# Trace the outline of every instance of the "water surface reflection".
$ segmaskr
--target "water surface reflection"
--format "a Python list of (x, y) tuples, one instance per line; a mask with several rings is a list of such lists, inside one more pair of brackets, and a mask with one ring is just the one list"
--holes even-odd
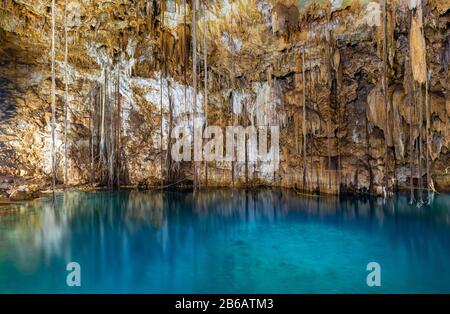
[[(0, 207), (0, 292), (254, 292), (259, 293), (268, 292), (450, 292), (450, 272), (447, 266), (450, 262), (450, 195), (438, 195), (430, 207), (417, 208), (409, 205), (406, 195), (400, 195), (385, 201), (379, 198), (302, 197), (291, 191), (266, 189), (252, 192), (224, 190), (201, 191), (195, 194), (187, 192), (129, 191), (69, 192), (58, 194), (55, 208), (50, 199), (41, 199), (22, 204)], [(369, 261), (378, 261), (383, 267), (383, 286), (376, 291), (365, 286), (366, 266)], [(82, 288), (70, 288), (65, 285), (66, 264), (72, 261), (80, 262), (82, 269)]]

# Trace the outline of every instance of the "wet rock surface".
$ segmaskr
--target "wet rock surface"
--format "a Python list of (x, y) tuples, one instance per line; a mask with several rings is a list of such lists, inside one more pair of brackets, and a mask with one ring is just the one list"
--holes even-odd
[[(235, 186), (272, 185), (333, 194), (347, 192), (382, 194), (385, 189), (408, 189), (412, 175), (415, 187), (427, 186), (426, 161), (428, 156), (430, 176), (438, 190), (450, 188), (450, 97), (448, 93), (450, 50), (450, 1), (388, 1), (385, 30), (383, 22), (383, 8), (375, 1), (322, 1), (219, 0), (200, 3), (196, 16), (197, 76), (197, 117), (210, 125), (278, 125), (280, 129), (280, 167), (274, 172), (261, 163), (208, 162), (208, 182), (204, 162), (199, 165), (200, 186), (230, 186), (234, 176)], [(64, 121), (65, 83), (68, 87), (68, 126), (67, 130), (68, 172), (67, 184), (122, 185), (149, 187), (179, 183), (190, 184), (194, 179), (192, 162), (174, 162), (169, 153), (173, 143), (169, 136), (174, 127), (193, 118), (193, 33), (191, 1), (147, 1), (75, 1), (56, 4), (55, 34), (56, 116), (56, 154), (57, 184), (64, 184)], [(5, 178), (17, 178), (29, 184), (0, 183), (7, 197), (28, 197), (51, 181), (51, 1), (23, 1), (7, 0), (1, 3), (0, 13), (0, 175)], [(387, 113), (385, 109), (383, 46), (386, 39)], [(65, 64), (65, 24), (67, 28), (68, 56)], [(206, 68), (208, 72), (207, 86), (203, 83)]]

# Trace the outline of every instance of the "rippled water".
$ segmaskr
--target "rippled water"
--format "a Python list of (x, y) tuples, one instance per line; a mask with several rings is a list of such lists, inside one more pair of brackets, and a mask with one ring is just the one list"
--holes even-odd
[[(199, 192), (195, 196), (188, 192), (142, 192), (138, 191), (102, 192), (70, 192), (58, 194), (55, 209), (48, 198), (18, 205), (0, 207), (0, 292), (71, 293), (89, 292), (186, 293), (380, 293), (450, 292), (450, 194), (438, 194), (430, 207), (417, 208), (409, 205), (406, 196), (397, 196), (384, 202), (382, 199), (340, 199), (329, 197), (303, 197), (291, 192), (280, 190), (261, 190), (254, 192), (216, 190)], [(81, 265), (81, 287), (67, 287), (66, 282), (66, 264), (74, 261)], [(374, 261), (381, 265), (381, 287), (368, 287), (366, 283), (367, 264)]]

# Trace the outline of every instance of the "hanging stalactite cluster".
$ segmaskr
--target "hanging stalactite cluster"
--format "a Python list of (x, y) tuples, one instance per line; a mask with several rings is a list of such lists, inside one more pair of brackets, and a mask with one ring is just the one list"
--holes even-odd
[[(19, 44), (26, 30), (43, 29), (42, 36), (35, 39), (51, 51), (52, 80), (45, 84), (51, 100), (51, 114), (45, 124), (52, 134), (45, 141), (51, 158), (41, 157), (41, 164), (51, 164), (51, 179), (54, 190), (61, 183), (67, 186), (87, 181), (94, 185), (114, 186), (131, 185), (164, 188), (181, 182), (197, 189), (210, 186), (255, 187), (261, 184), (294, 187), (305, 193), (366, 193), (389, 196), (398, 189), (409, 188), (412, 203), (422, 206), (446, 181), (448, 134), (444, 126), (448, 123), (448, 102), (446, 76), (448, 72), (448, 30), (441, 27), (448, 18), (441, 4), (437, 7), (434, 1), (406, 3), (384, 1), (378, 5), (379, 16), (369, 9), (370, 5), (308, 4), (295, 5), (286, 1), (255, 1), (251, 0), (211, 1), (146, 1), (79, 4), (80, 20), (73, 16), (73, 3), (55, 4), (50, 24), (50, 12), (38, 8), (33, 12), (14, 2), (5, 1), (1, 22), (3, 46), (17, 52), (15, 57), (24, 60), (36, 51), (22, 52), (11, 44), (15, 38)], [(273, 169), (262, 159), (251, 161), (255, 153), (249, 146), (248, 137), (243, 146), (245, 160), (174, 162), (171, 152), (175, 142), (170, 134), (183, 121), (187, 121), (193, 140), (202, 138), (202, 146), (206, 141), (196, 129), (204, 130), (206, 126), (280, 127), (280, 165)], [(12, 30), (10, 16), (26, 14), (29, 22)], [(269, 147), (273, 161), (278, 153)], [(48, 170), (38, 170), (47, 175)]]

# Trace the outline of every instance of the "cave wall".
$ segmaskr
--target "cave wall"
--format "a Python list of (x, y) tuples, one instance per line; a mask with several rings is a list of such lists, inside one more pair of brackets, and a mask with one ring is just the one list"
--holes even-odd
[[(197, 123), (204, 123), (207, 111), (208, 125), (228, 126), (233, 120), (240, 125), (280, 125), (280, 167), (274, 171), (263, 162), (247, 165), (243, 162), (235, 162), (235, 185), (272, 185), (329, 193), (349, 192), (382, 194), (387, 173), (389, 188), (407, 188), (411, 177), (410, 164), (413, 160), (413, 179), (416, 186), (420, 175), (425, 183), (425, 155), (428, 148), (431, 176), (437, 190), (450, 188), (450, 98), (448, 94), (450, 50), (450, 1), (389, 1), (386, 32), (388, 92), (387, 131), (383, 86), (383, 43), (384, 33), (382, 7), (375, 1), (318, 1), (218, 0), (199, 3), (197, 14)], [(168, 135), (175, 125), (191, 121), (194, 95), (192, 68), (193, 33), (191, 1), (184, 5), (183, 1), (104, 1), (84, 0), (56, 4), (55, 39), (57, 181), (64, 184), (64, 111), (66, 82), (68, 89), (68, 185), (94, 184), (111, 185), (118, 180), (123, 185), (152, 187), (161, 184), (193, 180), (192, 163), (171, 161), (169, 152), (173, 143)], [(51, 1), (4, 0), (0, 10), (0, 171), (2, 192), (11, 198), (18, 187), (33, 185), (32, 191), (46, 187), (51, 180)], [(230, 162), (208, 162), (208, 186), (230, 186), (232, 178)], [(425, 115), (425, 83), (429, 74), (430, 145), (425, 145), (426, 115), (420, 124), (416, 113), (411, 120), (411, 108), (422, 106)], [(418, 159), (419, 127), (421, 127), (423, 150), (420, 173)], [(205, 106), (204, 68), (208, 68), (208, 106)], [(199, 166), (200, 186), (206, 186), (204, 164)], [(65, 24), (67, 28), (68, 55), (65, 63)], [(306, 157), (303, 151), (303, 127), (306, 132)], [(385, 162), (385, 141), (388, 148), (388, 163)], [(303, 96), (307, 120), (303, 122)], [(416, 143), (411, 152), (410, 134)], [(207, 67), (203, 61), (206, 41)]]

